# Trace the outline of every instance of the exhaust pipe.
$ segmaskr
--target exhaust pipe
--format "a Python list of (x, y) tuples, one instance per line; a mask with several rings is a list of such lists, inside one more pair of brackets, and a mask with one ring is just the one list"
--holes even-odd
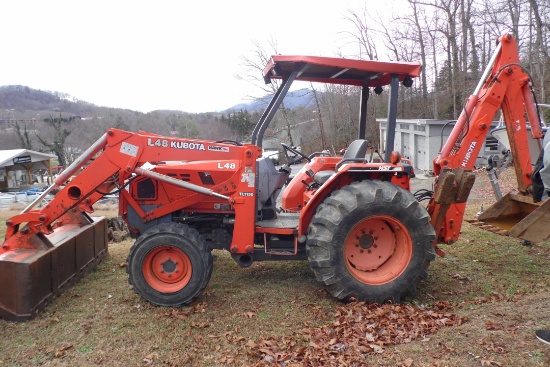
[(252, 265), (254, 261), (251, 255), (245, 254), (235, 254), (234, 253), (233, 258), (239, 266), (243, 268), (247, 268), (251, 266)]

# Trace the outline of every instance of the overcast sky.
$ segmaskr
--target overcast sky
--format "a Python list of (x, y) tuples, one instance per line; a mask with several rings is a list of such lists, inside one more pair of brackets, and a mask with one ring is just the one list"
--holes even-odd
[(260, 90), (234, 76), (242, 71), (241, 56), (251, 56), (254, 40), (266, 45), (270, 38), (277, 40), (279, 52), (283, 54), (296, 54), (333, 56), (340, 51), (350, 54), (356, 51), (356, 46), (347, 44), (343, 32), (353, 30), (352, 24), (344, 19), (351, 8), (360, 13), (365, 3), (370, 7), (383, 6), (388, 9), (386, 0), (306, 0), (156, 1), (37, 1), (1, 1), (0, 6), (0, 35), (0, 85), (24, 85), (37, 89), (63, 92), (96, 105), (131, 109), (146, 112), (157, 109), (169, 109), (197, 112), (223, 110), (243, 101), (249, 95), (262, 96)]

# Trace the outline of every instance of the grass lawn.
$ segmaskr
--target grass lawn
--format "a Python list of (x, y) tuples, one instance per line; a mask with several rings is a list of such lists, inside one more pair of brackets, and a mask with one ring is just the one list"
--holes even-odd
[[(154, 307), (141, 299), (128, 284), (125, 263), (132, 240), (109, 244), (109, 255), (98, 268), (53, 302), (35, 319), (29, 322), (13, 323), (0, 320), (0, 366), (246, 366), (250, 365), (281, 366), (347, 365), (354, 366), (550, 366), (550, 348), (534, 338), (534, 331), (539, 328), (550, 328), (550, 313), (546, 308), (550, 303), (550, 246), (546, 243), (523, 247), (518, 240), (489, 233), (465, 223), (459, 241), (451, 246), (441, 246), (448, 256), (433, 261), (428, 280), (420, 284), (418, 296), (399, 307), (369, 309), (372, 314), (391, 320), (385, 327), (389, 329), (412, 322), (409, 316), (418, 312), (433, 313), (434, 306), (447, 304), (436, 321), (441, 324), (436, 331), (401, 339), (395, 344), (359, 346), (348, 343), (350, 335), (357, 335), (358, 326), (376, 322), (376, 318), (353, 314), (361, 308), (347, 306), (329, 297), (316, 282), (306, 262), (259, 262), (246, 269), (240, 269), (226, 252), (214, 251), (214, 274), (204, 293), (190, 306), (179, 308)], [(466, 217), (473, 218), (483, 199), (469, 201)], [(0, 228), (4, 231), (6, 219), (20, 211), (0, 212)], [(318, 346), (324, 335), (337, 332), (323, 348)], [(114, 210), (107, 208), (98, 215), (116, 215)], [(453, 316), (464, 320), (459, 324), (447, 323)], [(374, 330), (381, 335), (387, 331), (379, 327)], [(322, 352), (324, 360), (315, 355)]]

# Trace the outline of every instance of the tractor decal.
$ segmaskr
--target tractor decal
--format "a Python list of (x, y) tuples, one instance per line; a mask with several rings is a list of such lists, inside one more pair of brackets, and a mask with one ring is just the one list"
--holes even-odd
[(228, 152), (229, 152), (229, 147), (215, 146), (208, 146), (208, 150), (211, 151)]

